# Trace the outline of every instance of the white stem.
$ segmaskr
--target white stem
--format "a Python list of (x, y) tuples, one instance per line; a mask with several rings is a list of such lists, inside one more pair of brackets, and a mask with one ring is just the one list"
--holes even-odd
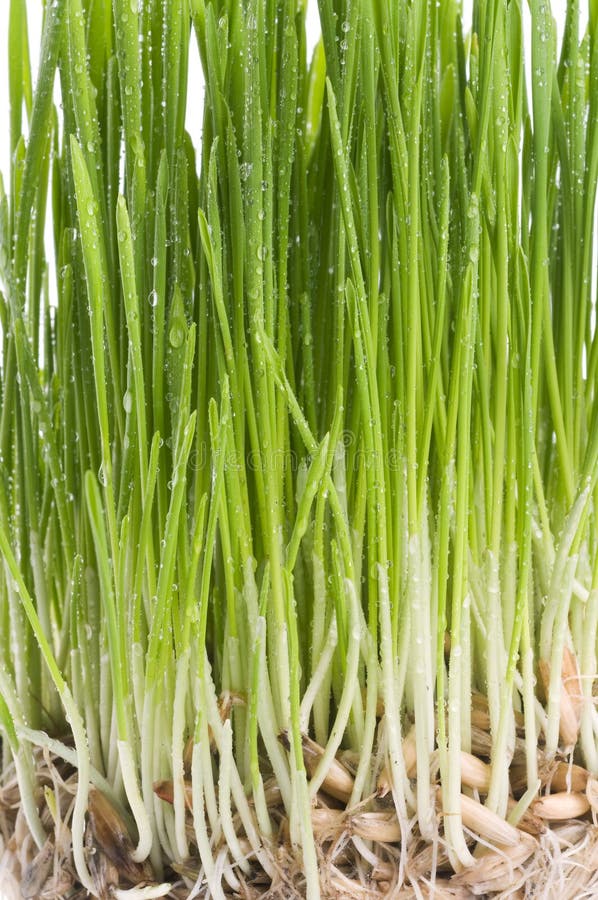
[(143, 720), (143, 703), (145, 678), (144, 661), (144, 652), (141, 643), (134, 643), (132, 647), (131, 660), (131, 671), (132, 689), (134, 704), (135, 714), (138, 724)]
[[(164, 698), (160, 695), (159, 700), (154, 701), (155, 707), (152, 719), (153, 736), (152, 751), (150, 762), (150, 790), (147, 795), (144, 783), (145, 804), (153, 809), (154, 830), (158, 839), (154, 843), (152, 851), (152, 859), (158, 854), (167, 858), (174, 858), (174, 834), (172, 828), (174, 817), (172, 806), (160, 800), (153, 790), (153, 782), (162, 778), (165, 774), (162, 765), (162, 756), (163, 734), (162, 718), (165, 714), (164, 710), (172, 705), (167, 701), (165, 705)], [(167, 770), (170, 774), (171, 762), (169, 758)], [(160, 692), (164, 691), (164, 685), (160, 685)]]
[(407, 842), (407, 813), (405, 797), (405, 786), (407, 779), (403, 755), (399, 718), (399, 703), (396, 691), (395, 657), (392, 638), (391, 608), (387, 569), (383, 566), (377, 563), (380, 627), (380, 646), (382, 666), (382, 685), (385, 708), (385, 717), (388, 745), (388, 751), (393, 799), (404, 838), (401, 843), (401, 865), (404, 858)]
[(556, 611), (552, 636), (552, 647), (550, 655), (550, 681), (549, 685), (547, 711), (548, 717), (546, 735), (546, 751), (549, 756), (553, 756), (557, 751), (559, 739), (560, 715), (560, 703), (562, 687), (562, 664), (567, 628), (567, 619), (571, 596), (571, 590), (573, 579), (577, 566), (577, 556), (567, 557), (560, 580), (555, 584), (551, 586), (555, 592), (552, 598)]
[(300, 710), (300, 731), (308, 733), (309, 723), (311, 711), (329, 668), (338, 642), (338, 632), (335, 613), (333, 613), (325, 645), (320, 653), (318, 663), (302, 700)]
[(90, 775), (90, 767), (89, 754), (84, 726), (73, 698), (68, 688), (64, 686), (61, 692), (61, 698), (65, 709), (67, 720), (71, 725), (77, 757), (77, 789), (71, 825), (73, 856), (76, 872), (84, 888), (93, 896), (96, 888), (87, 866), (84, 846), (85, 836), (85, 817), (88, 806), (88, 799)]
[(451, 645), (448, 687), (448, 728), (449, 738), (447, 771), (442, 783), (442, 794), (445, 834), (450, 851), (462, 866), (472, 866), (475, 861), (466, 844), (463, 831), (461, 809), (461, 689), (462, 675), (461, 670), (462, 658), (460, 642), (454, 640)]
[(598, 622), (598, 589), (594, 588), (589, 592), (584, 615), (584, 630), (580, 658), (580, 670), (583, 698), (580, 727), (581, 731), (581, 742), (586, 766), (594, 776), (598, 775), (598, 746), (594, 734), (592, 716), (594, 708), (594, 701), (592, 690), (596, 672), (596, 637)]
[(258, 722), (263, 741), (280, 791), (284, 806), (289, 811), (292, 806), (292, 791), (287, 762), (278, 739), (276, 731), (276, 717), (274, 709), (274, 703), (266, 658), (266, 654), (261, 654), (260, 675), (260, 690), (258, 700)]
[(128, 889), (114, 889), (112, 896), (118, 900), (153, 900), (153, 898), (160, 898), (166, 896), (171, 890), (173, 886), (169, 883), (164, 883), (159, 885), (154, 885), (143, 887), (139, 887)]
[(354, 694), (358, 684), (357, 678), (360, 652), (361, 636), (356, 608), (358, 603), (353, 582), (349, 579), (345, 579), (345, 588), (349, 603), (349, 638), (345, 678), (336, 716), (324, 752), (310, 781), (309, 788), (309, 798), (313, 801), (327, 774), (344, 735), (351, 710)]
[[(23, 812), (29, 828), (39, 850), (44, 845), (47, 836), (41, 822), (34, 794), (34, 780), (30, 746), (25, 742), (21, 742), (16, 753), (14, 746), (12, 748)], [(0, 691), (12, 720), (18, 737), (23, 733), (23, 725), (20, 704), (10, 677), (4, 669), (0, 666)]]
[[(34, 745), (48, 749), (51, 753), (67, 762), (76, 769), (77, 766), (77, 754), (75, 750), (56, 739), (49, 737), (45, 732), (31, 729), (22, 724), (15, 723), (16, 733)], [(126, 820), (128, 815), (121, 803), (111, 784), (94, 767), (90, 765), (90, 782), (107, 797), (112, 805), (122, 818)]]
[(189, 662), (189, 650), (187, 649), (178, 661), (173, 708), (172, 743), (173, 802), (175, 822), (175, 840), (179, 861), (188, 858), (189, 850), (186, 834), (186, 805), (184, 775), (183, 748), (185, 723), (185, 703), (187, 691)]
[[(311, 669), (314, 674), (319, 665), (314, 662), (319, 659), (324, 641), (324, 633), (327, 603), (327, 593), (326, 578), (323, 564), (315, 551), (312, 555), (313, 588), (315, 597), (320, 599), (314, 605), (312, 625)], [(316, 697), (314, 703), (314, 728), (316, 740), (324, 745), (328, 730), (330, 695), (330, 684), (324, 684), (322, 690)]]
[[(263, 850), (263, 842), (257, 830), (253, 812), (249, 804), (232, 752), (232, 727), (229, 719), (222, 723), (219, 712), (213, 684), (211, 679), (206, 679), (204, 685), (205, 689), (204, 700), (208, 720), (213, 732), (214, 740), (220, 754), (221, 774), (226, 767), (224, 787), (219, 784), (220, 818), (224, 831), (224, 822), (222, 814), (223, 795), (222, 791), (228, 792), (229, 811), (231, 794), (243, 826), (246, 835), (259, 861), (267, 874), (273, 877), (274, 870), (268, 855)], [(225, 728), (231, 733), (226, 735)]]
[(230, 719), (226, 719), (222, 727), (221, 736), (219, 777), (218, 783), (219, 787), (220, 815), (223, 833), (236, 864), (247, 874), (251, 871), (246, 856), (241, 847), (234, 827), (231, 808), (231, 786), (230, 782), (231, 774), (231, 769), (234, 764), (232, 746), (232, 730)]
[(366, 661), (367, 683), (366, 701), (363, 736), (358, 767), (355, 776), (353, 789), (349, 803), (349, 808), (357, 804), (363, 795), (364, 789), (369, 791), (370, 783), (373, 789), (379, 767), (375, 765), (373, 771), (371, 766), (372, 755), (377, 723), (376, 715), (378, 698), (378, 671), (377, 648), (369, 646), (369, 657)]
[(504, 643), (502, 632), (502, 624), (500, 582), (499, 560), (493, 552), (488, 549), (486, 555), (486, 646), (487, 668), (487, 692), (491, 731), (493, 735), (497, 733), (500, 716), (500, 701), (501, 693), (500, 686), (504, 678), (502, 660)]
[(140, 790), (137, 769), (131, 748), (128, 742), (118, 740), (118, 749), (120, 764), (125, 790), (130, 807), (138, 829), (138, 845), (132, 855), (134, 862), (141, 862), (148, 857), (152, 849), (153, 837), (151, 823)]
[(36, 799), (34, 795), (34, 777), (29, 744), (22, 742), (19, 747), (18, 752), (13, 756), (16, 772), (22, 811), (36, 846), (41, 850), (46, 840), (47, 836), (39, 816)]
[(431, 652), (430, 593), (429, 566), (424, 562), (422, 542), (419, 535), (415, 534), (409, 537), (409, 559), (408, 580), (409, 602), (411, 613), (412, 632), (415, 644), (411, 669), (416, 741), (417, 771), (417, 802), (418, 822), (423, 839), (429, 840), (433, 838), (435, 823), (431, 802), (430, 779), (430, 754), (433, 748), (433, 724), (434, 720), (433, 685)]

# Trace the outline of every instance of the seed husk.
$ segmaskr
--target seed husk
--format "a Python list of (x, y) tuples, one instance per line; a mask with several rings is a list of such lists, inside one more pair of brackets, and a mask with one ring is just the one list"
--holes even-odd
[[(406, 775), (410, 778), (414, 776), (416, 771), (417, 757), (415, 726), (413, 724), (403, 740), (402, 745), (403, 757)], [(377, 782), (377, 795), (382, 798), (388, 795), (392, 789), (392, 779), (388, 767), (385, 765), (379, 775)]]
[(379, 811), (367, 811), (349, 817), (351, 831), (364, 839), (386, 843), (400, 842), (401, 836), (401, 828), (395, 812)]
[(579, 717), (583, 701), (583, 695), (577, 658), (568, 646), (565, 645), (561, 670), (563, 685), (571, 700), (573, 708), (577, 717)]
[(586, 796), (594, 813), (598, 813), (598, 779), (590, 776), (587, 781), (586, 790)]
[[(354, 780), (345, 766), (337, 759), (333, 759), (321, 785), (321, 789), (332, 797), (346, 803), (352, 795)], [(308, 773), (312, 778), (324, 753), (324, 748), (306, 735), (302, 735), (302, 746), (304, 763)]]
[[(519, 819), (516, 827), (520, 830), (532, 836), (538, 836), (546, 830), (546, 826), (544, 820), (537, 816), (528, 808)], [(517, 803), (513, 798), (509, 798), (507, 807), (509, 814), (516, 807)]]
[(360, 898), (360, 900), (371, 900), (372, 897), (379, 896), (380, 892), (376, 889), (368, 886), (355, 879), (349, 877), (335, 867), (332, 867), (332, 874), (329, 880), (330, 885), (334, 888), (336, 897), (340, 900), (351, 900), (351, 898)]
[(532, 810), (535, 815), (545, 820), (554, 821), (562, 821), (579, 817), (584, 815), (590, 810), (590, 802), (585, 793), (562, 791), (545, 796), (536, 801), (532, 806)]
[(340, 833), (344, 827), (344, 812), (322, 807), (312, 808), (311, 815), (312, 826), (315, 835), (321, 839), (328, 837), (336, 833)]
[(461, 750), (461, 780), (463, 784), (470, 788), (486, 793), (489, 788), (491, 772), (491, 767), (476, 756)]
[(508, 887), (510, 883), (517, 882), (520, 878), (513, 879), (514, 871), (523, 865), (538, 848), (538, 842), (529, 835), (523, 835), (515, 846), (497, 846), (495, 850), (489, 850), (484, 847), (476, 861), (475, 865), (464, 869), (451, 879), (453, 883), (470, 886), (475, 894), (488, 892), (498, 888), (502, 890)]
[(48, 838), (45, 843), (25, 869), (21, 882), (21, 895), (27, 900), (38, 897), (41, 893), (44, 886), (50, 874), (52, 867), (54, 855), (54, 845), (52, 839)]
[(396, 877), (397, 873), (396, 865), (382, 860), (378, 860), (371, 873), (371, 878), (376, 881), (389, 883)]
[[(153, 783), (153, 791), (159, 798), (172, 805), (174, 802), (174, 785), (172, 780), (162, 780)], [(192, 812), (192, 784), (188, 781), (184, 781), (184, 788), (185, 803), (188, 809)]]
[(122, 876), (134, 884), (144, 881), (151, 880), (153, 873), (149, 862), (137, 863), (132, 859), (135, 848), (127, 830), (126, 825), (107, 799), (99, 790), (92, 788), (89, 793), (88, 810), (91, 829), (94, 838), (97, 845)]
[(436, 848), (429, 844), (418, 844), (415, 848), (411, 849), (407, 864), (407, 868), (410, 878), (416, 879), (425, 878), (432, 870), (441, 871), (449, 869), (450, 865), (448, 854), (441, 844)]
[(550, 789), (554, 792), (568, 791), (581, 792), (585, 791), (588, 783), (589, 773), (585, 768), (575, 764), (569, 764), (564, 761), (559, 761), (556, 766), (550, 780)]
[(515, 846), (522, 840), (523, 832), (511, 825), (495, 813), (467, 795), (461, 793), (461, 813), (463, 824), (468, 828), (486, 840), (506, 847)]
[[(579, 722), (578, 707), (572, 698), (567, 687), (569, 680), (568, 678), (562, 680), (559, 702), (560, 707), (559, 730), (560, 737), (562, 742), (565, 747), (571, 747), (576, 744), (579, 732)], [(544, 687), (545, 694), (548, 698), (550, 680), (550, 663), (545, 660), (539, 660), (538, 667), (541, 681)]]

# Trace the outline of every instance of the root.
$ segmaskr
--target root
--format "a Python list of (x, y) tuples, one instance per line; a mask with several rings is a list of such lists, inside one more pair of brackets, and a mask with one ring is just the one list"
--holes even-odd
[[(475, 755), (463, 755), (462, 817), (468, 846), (475, 859), (474, 866), (454, 872), (445, 846), (440, 791), (434, 785), (436, 818), (434, 840), (423, 840), (415, 818), (402, 848), (402, 835), (383, 769), (379, 774), (377, 792), (354, 807), (347, 806), (355, 754), (340, 754), (329, 777), (324, 780), (312, 811), (312, 827), (318, 855), (322, 898), (356, 900), (385, 897), (401, 900), (492, 898), (580, 900), (598, 896), (598, 783), (585, 769), (562, 756), (547, 762), (539, 748), (540, 795), (514, 825), (493, 814), (481, 803), (486, 789), (489, 742), (482, 715), (477, 714)], [(4, 774), (0, 791), (0, 879), (3, 900), (76, 900), (87, 896), (77, 879), (72, 859), (70, 827), (78, 774), (72, 766), (44, 749), (35, 753), (40, 818), (48, 836), (42, 848), (35, 845), (21, 807), (17, 778), (12, 766)], [(126, 823), (101, 792), (91, 788), (85, 844), (88, 865), (99, 900), (133, 900), (161, 896), (175, 900), (210, 896), (195, 843), (191, 789), (187, 789), (187, 830), (191, 856), (183, 862), (164, 861), (164, 872), (155, 872), (148, 861), (140, 864), (133, 860), (135, 843)], [(225, 895), (243, 900), (293, 900), (305, 897), (305, 882), (299, 855), (291, 845), (289, 823), (273, 778), (264, 785), (274, 836), (260, 848), (260, 860), (268, 859), (268, 875), (246, 836), (239, 815), (233, 819), (239, 844), (250, 867), (242, 872), (223, 841), (211, 847)], [(510, 813), (526, 787), (517, 752), (510, 770)], [(169, 811), (173, 801), (172, 782), (164, 781), (155, 784), (155, 794)], [(318, 754), (318, 745), (306, 739), (310, 759)], [(432, 766), (431, 783), (437, 780), (437, 766)]]

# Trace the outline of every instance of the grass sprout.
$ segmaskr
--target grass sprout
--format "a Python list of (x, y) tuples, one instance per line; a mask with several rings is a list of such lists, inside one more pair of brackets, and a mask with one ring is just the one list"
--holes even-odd
[[(0, 184), (0, 872), (32, 897), (321, 897), (422, 896), (517, 895), (528, 871), (562, 879), (564, 896), (590, 896), (595, 882), (598, 797), (598, 357), (596, 235), (598, 164), (598, 4), (569, 0), (560, 39), (549, 0), (474, 0), (471, 30), (464, 29), (458, 0), (317, 0), (322, 35), (309, 55), (305, 0), (55, 0), (45, 3), (38, 72), (31, 78), (27, 0), (10, 0), (6, 11), (11, 163)], [(197, 52), (206, 81), (200, 144), (185, 130), (198, 100), (188, 61)]]

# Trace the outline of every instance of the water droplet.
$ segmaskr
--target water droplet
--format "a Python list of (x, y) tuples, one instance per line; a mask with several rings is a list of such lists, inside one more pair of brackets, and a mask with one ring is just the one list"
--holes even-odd
[(123, 397), (123, 408), (128, 415), (131, 412), (133, 404), (133, 396), (131, 391), (127, 390)]
[(105, 487), (108, 483), (108, 479), (104, 463), (102, 463), (98, 471), (98, 479), (101, 485)]
[(172, 347), (176, 349), (181, 347), (184, 341), (185, 333), (185, 329), (183, 324), (179, 322), (176, 322), (172, 324), (169, 334), (169, 341)]
[(153, 256), (150, 261), (152, 267), (155, 268), (157, 267), (159, 261), (157, 257)]
[(158, 293), (155, 289), (150, 292), (148, 297), (148, 301), (151, 307), (155, 308), (158, 305), (159, 299)]

